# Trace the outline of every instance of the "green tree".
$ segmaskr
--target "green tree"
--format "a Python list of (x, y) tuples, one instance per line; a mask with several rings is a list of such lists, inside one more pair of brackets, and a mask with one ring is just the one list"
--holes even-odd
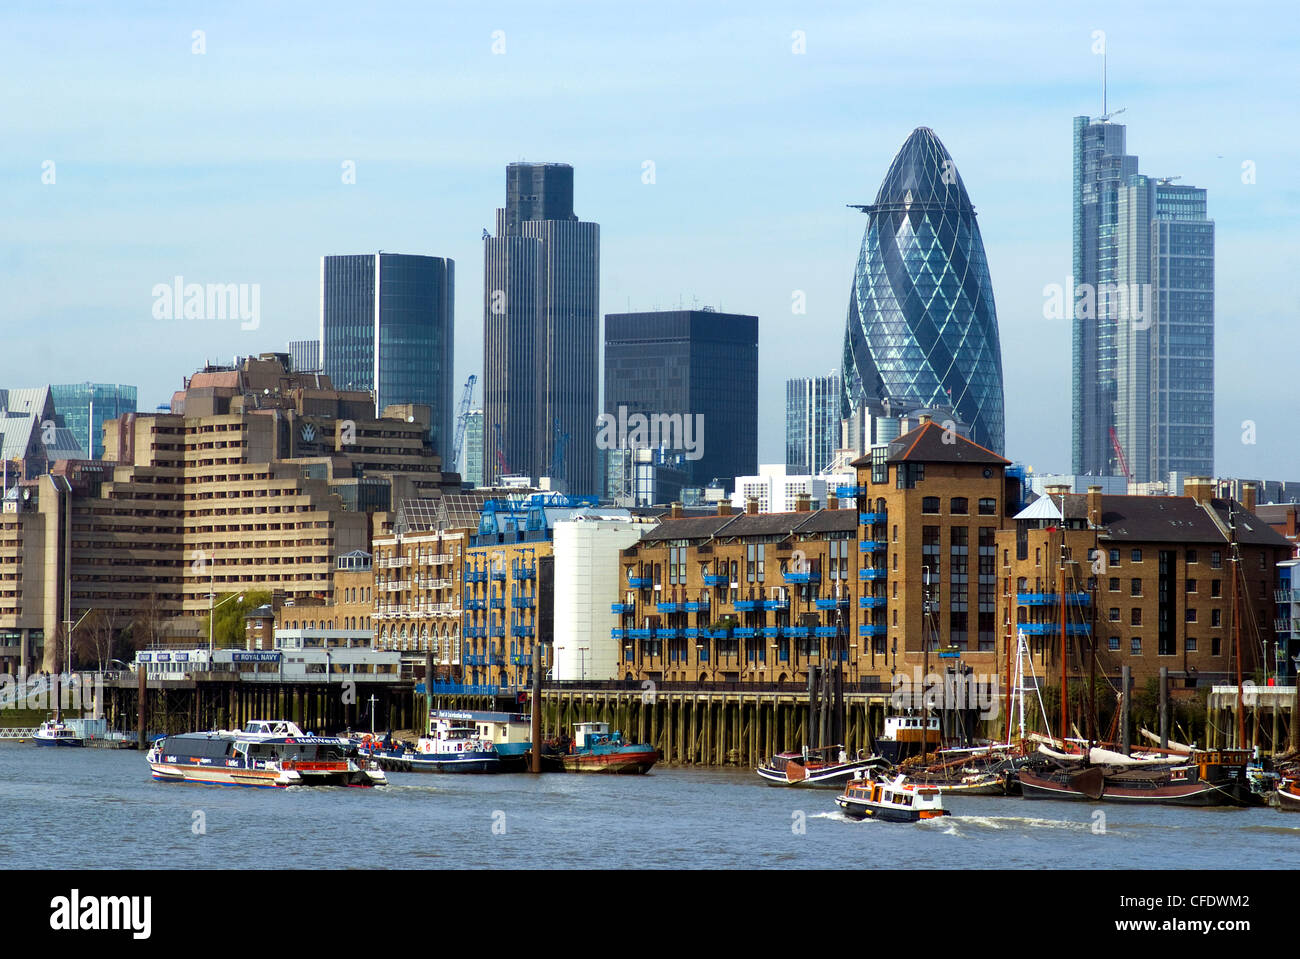
[[(218, 594), (215, 600), (216, 606), (213, 616), (212, 631), (213, 645), (217, 648), (243, 647), (245, 643), (245, 617), (251, 611), (272, 601), (269, 591), (250, 591), (240, 594)], [(201, 621), (201, 642), (206, 643), (209, 636), (209, 618), (205, 615)]]

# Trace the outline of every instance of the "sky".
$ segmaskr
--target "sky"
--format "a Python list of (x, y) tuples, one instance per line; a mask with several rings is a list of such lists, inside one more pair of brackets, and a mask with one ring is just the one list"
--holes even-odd
[[(0, 12), (0, 279), (6, 296), (0, 336), (0, 387), (86, 381), (136, 384), (143, 411), (165, 403), (196, 368), (318, 336), (321, 255), (381, 251), (452, 257), (456, 265), (455, 396), (482, 364), (482, 234), (504, 201), (506, 164), (519, 159), (573, 164), (577, 215), (601, 224), (601, 314), (700, 305), (760, 316), (759, 462), (784, 461), (784, 380), (839, 368), (849, 290), (866, 219), (845, 204), (871, 202), (895, 152), (916, 126), (931, 126), (952, 155), (979, 215), (1001, 330), (1009, 457), (1044, 473), (1070, 469), (1070, 322), (1044, 317), (1045, 287), (1068, 284), (1071, 259), (1071, 117), (1102, 113), (1098, 30), (1107, 46), (1109, 102), (1144, 173), (1206, 188), (1216, 231), (1216, 473), (1300, 481), (1293, 343), (1299, 288), (1300, 30), (1286, 5), (1159, 4), (1099, 3), (1084, 5), (710, 2), (400, 3), (125, 3), (110, 5), (9, 1)], [(259, 320), (156, 318), (154, 287), (183, 281), (258, 285)]]

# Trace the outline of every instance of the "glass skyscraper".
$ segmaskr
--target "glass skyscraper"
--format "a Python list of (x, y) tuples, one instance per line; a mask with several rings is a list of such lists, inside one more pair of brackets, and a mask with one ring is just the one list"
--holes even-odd
[(506, 206), (497, 210), (495, 236), (485, 236), (483, 411), (484, 458), (488, 473), (495, 477), (503, 460), (507, 474), (537, 478), (554, 473), (556, 444), (564, 435), (563, 478), (569, 493), (587, 495), (597, 492), (596, 438), (599, 380), (599, 224), (579, 220), (573, 211), (573, 167), (558, 163), (513, 163), (508, 165)]
[(791, 379), (787, 381), (786, 396), (786, 469), (789, 474), (817, 474), (831, 462), (840, 439), (841, 377), (833, 371), (829, 376)]
[(483, 411), (478, 409), (468, 411), (467, 416), (464, 443), (464, 454), (465, 466), (462, 475), (462, 482), (476, 486), (482, 486), (486, 484), (484, 469), (484, 458)]
[(850, 296), (843, 355), (842, 418), (868, 403), (882, 403), (893, 414), (926, 407), (950, 407), (969, 428), (973, 441), (1001, 455), (1004, 445), (1004, 392), (996, 309), (982, 241), (973, 206), (951, 156), (932, 130), (919, 127), (909, 136), (891, 164), (873, 204), (856, 206), (869, 215)]
[(392, 404), (425, 404), (432, 408), (430, 439), (448, 471), (456, 467), (447, 461), (453, 434), (453, 342), (454, 262), (449, 259), (427, 256), (380, 253), (323, 257), (321, 268), (321, 367), (337, 389), (373, 391), (378, 414)]
[(1138, 174), (1136, 156), (1124, 154), (1124, 126), (1099, 119), (1076, 117), (1074, 121), (1073, 461), (1075, 474), (1120, 475), (1122, 468), (1115, 447), (1117, 442), (1134, 482), (1165, 481), (1170, 473), (1213, 475), (1214, 409), (1214, 224), (1207, 216), (1206, 190)]
[(133, 386), (106, 384), (83, 383), (51, 385), (50, 392), (54, 407), (57, 425), (68, 429), (93, 459), (103, 458), (103, 423), (125, 414), (137, 412), (137, 388)]

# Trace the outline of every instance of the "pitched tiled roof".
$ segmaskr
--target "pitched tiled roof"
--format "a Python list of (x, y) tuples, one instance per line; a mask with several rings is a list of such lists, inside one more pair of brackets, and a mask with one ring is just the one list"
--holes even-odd
[[(889, 443), (887, 459), (889, 463), (907, 462), (962, 463), (1007, 466), (1011, 461), (956, 433), (951, 433), (934, 421), (930, 421)], [(853, 465), (870, 465), (869, 456), (855, 461)]]
[[(1247, 545), (1291, 547), (1286, 538), (1272, 530), (1268, 524), (1234, 500), (1212, 499), (1209, 504), (1218, 520), (1189, 496), (1102, 495), (1101, 502), (1102, 537), (1113, 541), (1227, 544), (1228, 538), (1230, 502), (1238, 542)], [(1065, 494), (1065, 519), (1087, 519), (1088, 511), (1086, 494)], [(1060, 504), (1060, 497), (1052, 496), (1052, 504)]]

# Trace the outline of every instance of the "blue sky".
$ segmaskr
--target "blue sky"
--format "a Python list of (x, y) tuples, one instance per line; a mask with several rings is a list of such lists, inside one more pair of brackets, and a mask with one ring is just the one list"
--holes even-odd
[[(783, 459), (783, 380), (839, 367), (849, 286), (865, 222), (844, 204), (871, 201), (894, 153), (915, 126), (931, 126), (952, 153), (979, 214), (998, 309), (1006, 386), (1008, 455), (1041, 471), (1069, 469), (1069, 322), (1043, 319), (1044, 285), (1065, 283), (1070, 267), (1071, 116), (1100, 113), (1100, 58), (1092, 53), (1094, 30), (1107, 33), (1111, 110), (1119, 108), (1142, 171), (1207, 188), (1217, 231), (1217, 472), (1300, 480), (1293, 351), (1300, 257), (1297, 108), (1300, 51), (1292, 9), (1254, 5), (1096, 3), (1086, 11), (1033, 4), (467, 3), (116, 4), (7, 3), (0, 20), (0, 278), (5, 291), (0, 386), (88, 380), (137, 384), (142, 409), (164, 402), (204, 360), (279, 349), (318, 330), (320, 255), (380, 250), (448, 256), (456, 260), (456, 388), (482, 365), (482, 232), (504, 200), (505, 164), (522, 158), (573, 163), (578, 216), (602, 224), (602, 313), (697, 304), (760, 316), (760, 461)], [(179, 274), (188, 282), (261, 284), (261, 326), (242, 331), (238, 320), (155, 320), (151, 289)], [(791, 314), (793, 291), (806, 294), (807, 315)], [(356, 184), (342, 183), (342, 163), (355, 162)], [(1242, 443), (1244, 420), (1255, 422), (1256, 444)], [(1242, 183), (1244, 161), (1255, 163), (1256, 183)], [(806, 53), (792, 53), (794, 31), (804, 32)], [(205, 53), (193, 54), (193, 31), (202, 29)], [(45, 161), (54, 161), (54, 184), (41, 182)], [(655, 183), (643, 183), (644, 161), (654, 161)], [(504, 54), (493, 53), (494, 31), (504, 31)]]

